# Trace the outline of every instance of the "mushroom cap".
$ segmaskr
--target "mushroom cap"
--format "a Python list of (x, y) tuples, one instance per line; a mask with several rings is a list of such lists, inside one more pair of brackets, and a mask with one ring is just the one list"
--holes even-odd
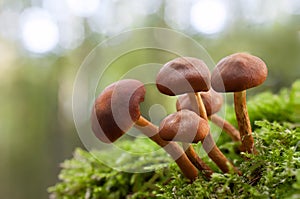
[(182, 110), (180, 111), (172, 114), (168, 116), (163, 120), (162, 121), (159, 128), (159, 134), (161, 138), (167, 141), (177, 141), (191, 143), (197, 143), (200, 141), (204, 140), (204, 139), (209, 132), (210, 128), (208, 122), (204, 119), (197, 115), (196, 113), (189, 110)]
[(196, 58), (188, 57), (180, 57), (170, 61), (163, 66), (160, 70), (157, 76), (156, 80), (156, 84), (159, 91), (164, 94), (172, 96), (187, 93), (197, 92), (204, 91), (208, 91), (210, 88), (210, 72), (208, 68), (205, 63), (201, 60)]
[(114, 83), (105, 88), (101, 94), (97, 98), (94, 104), (91, 117), (92, 123), (92, 129), (97, 138), (103, 142), (108, 143), (114, 142), (116, 140), (132, 127), (133, 124), (139, 119), (140, 115), (140, 109), (139, 104), (144, 101), (145, 92), (145, 88), (142, 82), (135, 80), (129, 79), (125, 79)]
[[(218, 93), (211, 88), (208, 92), (201, 92), (200, 94), (206, 110), (207, 116), (211, 116), (211, 115), (216, 113), (219, 112), (223, 104), (223, 96), (219, 93)], [(195, 97), (192, 97), (192, 99), (189, 95), (185, 94), (180, 96), (179, 96), (176, 103), (176, 107), (177, 111), (179, 111), (183, 109), (187, 109), (192, 111), (198, 114), (199, 116), (199, 110), (197, 102)]]
[(250, 88), (255, 87), (261, 84), (266, 80), (268, 72), (266, 65), (260, 58), (246, 53), (236, 53), (222, 59), (216, 66), (212, 74), (211, 83), (214, 90), (218, 92), (239, 92)]

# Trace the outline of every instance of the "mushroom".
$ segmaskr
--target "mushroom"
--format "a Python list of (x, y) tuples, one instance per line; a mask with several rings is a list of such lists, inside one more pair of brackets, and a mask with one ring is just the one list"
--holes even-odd
[(240, 150), (243, 152), (256, 153), (254, 146), (254, 141), (252, 135), (252, 131), (250, 122), (247, 110), (246, 101), (246, 89), (252, 88), (257, 86), (263, 83), (266, 79), (268, 71), (265, 63), (259, 58), (255, 56), (245, 53), (236, 53), (222, 59), (216, 66), (212, 74), (211, 80), (213, 89), (218, 92), (234, 92), (234, 104), (236, 116), (242, 144)]
[[(164, 94), (171, 96), (178, 95), (186, 93), (192, 98), (196, 99), (198, 104), (200, 115), (207, 120), (206, 111), (200, 95), (198, 92), (203, 91), (208, 91), (210, 88), (210, 72), (208, 68), (205, 63), (201, 60), (196, 58), (188, 57), (180, 57), (172, 60), (167, 63), (162, 67), (157, 75), (156, 80), (156, 85), (159, 91)], [(202, 160), (200, 158), (196, 153), (191, 144), (183, 142), (183, 147), (187, 155), (191, 160), (194, 163), (201, 160), (198, 165), (202, 164)], [(201, 170), (203, 168), (199, 167), (197, 168)]]
[(92, 129), (96, 137), (101, 141), (105, 143), (112, 143), (118, 139), (134, 125), (144, 134), (159, 145), (164, 148), (164, 150), (170, 154), (187, 178), (194, 181), (198, 175), (198, 171), (188, 158), (179, 145), (173, 142), (169, 142), (161, 139), (158, 134), (158, 128), (142, 116), (141, 116), (139, 104), (144, 101), (145, 93), (145, 89), (143, 83), (139, 81), (130, 79), (125, 80), (121, 80), (112, 84), (104, 89), (102, 93), (97, 98), (94, 105), (91, 117), (92, 123)]
[[(223, 129), (231, 138), (234, 141), (240, 141), (240, 135), (238, 130), (232, 125), (227, 121), (222, 118), (216, 114), (221, 108), (223, 103), (223, 99), (222, 95), (218, 93), (211, 88), (208, 92), (201, 92), (200, 94), (206, 110), (208, 118), (216, 125)], [(178, 97), (178, 99), (176, 103), (176, 107), (177, 111), (179, 111), (183, 109), (187, 109), (192, 111), (198, 114), (199, 116), (199, 112), (196, 100), (194, 98), (190, 98), (189, 96), (185, 94)]]
[(156, 84), (159, 91), (164, 94), (171, 96), (183, 94), (187, 93), (191, 98), (195, 96), (199, 108), (200, 116), (207, 120), (205, 108), (202, 101), (200, 94), (198, 92), (204, 91), (208, 91), (210, 88), (210, 77), (211, 77), (209, 69), (203, 61), (199, 59), (190, 57), (180, 57), (170, 61), (163, 66), (159, 72), (156, 79)]
[(179, 111), (168, 116), (161, 122), (159, 129), (159, 134), (162, 139), (169, 141), (179, 141), (183, 142), (196, 143), (200, 141), (202, 142), (204, 148), (208, 154), (208, 155), (217, 165), (224, 173), (228, 173), (231, 166), (235, 171), (240, 174), (240, 173), (227, 159), (219, 149), (216, 145), (210, 133), (209, 125), (207, 121), (199, 116), (195, 112), (185, 109), (180, 111)]
[(207, 135), (209, 132), (210, 128), (208, 122), (204, 119), (198, 116), (193, 112), (189, 110), (185, 109), (180, 111), (179, 111), (170, 115), (163, 119), (160, 125), (159, 130), (159, 134), (161, 138), (167, 141), (177, 141), (191, 143), (197, 143), (204, 139)]

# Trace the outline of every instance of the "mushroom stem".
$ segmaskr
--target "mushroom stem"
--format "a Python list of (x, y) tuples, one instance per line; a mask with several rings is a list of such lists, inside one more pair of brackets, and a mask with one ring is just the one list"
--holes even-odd
[(209, 179), (211, 178), (211, 176), (213, 173), (212, 169), (201, 159), (195, 151), (192, 145), (188, 143), (183, 142), (182, 145), (183, 148), (186, 154), (192, 163), (201, 171), (202, 171), (203, 175)]
[(214, 114), (209, 117), (209, 118), (214, 124), (221, 128), (230, 136), (233, 141), (240, 141), (240, 134), (238, 130), (232, 125), (230, 123), (219, 116), (215, 114)]
[(144, 117), (140, 116), (140, 117), (135, 124), (135, 127), (138, 129), (145, 135), (155, 142), (165, 150), (175, 161), (185, 176), (192, 181), (193, 181), (197, 178), (198, 174), (198, 170), (196, 168), (191, 162), (187, 156), (178, 144), (161, 139), (158, 133), (158, 128), (146, 119)]
[(209, 133), (206, 137), (202, 142), (202, 145), (204, 149), (207, 153), (208, 155), (216, 164), (224, 173), (228, 173), (230, 170), (230, 168), (234, 168), (233, 169), (237, 174), (241, 175), (241, 173), (224, 155), (216, 145), (213, 139), (211, 134)]
[(240, 149), (243, 152), (253, 153), (255, 152), (254, 145), (254, 141), (252, 135), (252, 131), (250, 122), (247, 110), (246, 99), (246, 90), (238, 92), (234, 92), (234, 104), (237, 122), (238, 122), (238, 126), (240, 134), (241, 141), (242, 143)]
[[(195, 92), (193, 97), (197, 98), (196, 99), (199, 110), (199, 116), (208, 121), (207, 113), (203, 102), (202, 99), (202, 98), (199, 92)], [(189, 97), (191, 98), (191, 96), (189, 93)], [(192, 99), (191, 100), (192, 102)]]
[[(217, 165), (224, 173), (228, 173), (230, 165), (233, 167), (234, 171), (240, 174), (240, 170), (239, 172), (227, 159), (224, 155), (219, 149), (216, 145), (214, 141), (210, 132), (209, 132), (205, 139), (201, 141), (204, 149), (207, 153), (208, 155)], [(200, 93), (195, 93), (196, 100), (199, 108), (199, 116), (208, 121), (208, 119), (205, 107), (201, 97)]]
[[(228, 173), (229, 172), (230, 164), (234, 171), (240, 175), (242, 173), (230, 163), (224, 155), (219, 149), (216, 145), (214, 141), (210, 132), (209, 132), (205, 139), (201, 141), (204, 149), (207, 153), (208, 155), (224, 173)], [(195, 95), (199, 109), (200, 117), (208, 121), (208, 119), (205, 107), (201, 97), (200, 93), (195, 93)]]

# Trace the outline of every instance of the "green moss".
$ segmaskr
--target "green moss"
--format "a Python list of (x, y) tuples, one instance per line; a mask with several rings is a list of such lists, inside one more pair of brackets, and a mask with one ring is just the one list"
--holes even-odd
[[(135, 167), (138, 161), (139, 166), (155, 162), (160, 169), (146, 173), (127, 173), (114, 170), (99, 162), (97, 156), (104, 156), (98, 152), (92, 154), (81, 149), (76, 149), (73, 158), (64, 162), (59, 176), (60, 182), (48, 189), (52, 198), (70, 199), (79, 198), (192, 198), (300, 198), (300, 135), (299, 118), (300, 102), (300, 81), (296, 81), (290, 90), (284, 89), (277, 96), (268, 92), (257, 95), (248, 101), (249, 114), (253, 122), (255, 143), (259, 154), (255, 155), (244, 154), (250, 158), (247, 162), (234, 153), (235, 144), (225, 139), (217, 143), (228, 158), (244, 173), (241, 177), (235, 174), (223, 174), (217, 171), (209, 182), (201, 176), (192, 184), (185, 179), (175, 163), (167, 164), (167, 160), (158, 156), (147, 155), (147, 158), (142, 158), (138, 160), (130, 160), (130, 157), (123, 157), (125, 167)], [(133, 147), (153, 147), (152, 143), (144, 139), (140, 139), (133, 141), (124, 141), (121, 146), (129, 150)], [(227, 118), (231, 122), (235, 121), (233, 109), (228, 108)], [(205, 161), (215, 168), (212, 162), (205, 157)]]
[[(77, 148), (74, 153), (73, 158), (62, 163), (61, 165), (62, 169), (59, 175), (61, 182), (52, 187), (47, 190), (53, 193), (50, 197), (67, 199), (76, 198), (121, 198), (129, 194), (144, 190), (148, 190), (154, 186), (152, 182), (164, 180), (165, 176), (166, 175), (152, 172), (144, 173), (127, 173), (114, 170), (100, 162), (99, 159), (106, 157), (107, 153), (102, 153), (98, 151), (92, 151), (92, 153), (86, 151), (79, 148)], [(156, 155), (148, 158), (133, 159), (128, 153), (116, 160), (120, 163), (124, 165), (124, 170), (128, 169), (125, 167), (139, 167), (155, 163), (159, 167), (165, 167), (168, 159), (163, 159), (164, 155), (159, 156), (156, 152)], [(127, 141), (123, 142), (120, 147), (125, 148), (129, 150), (133, 150), (133, 146), (138, 147), (143, 147), (152, 146), (152, 143), (146, 139), (138, 139), (135, 145)], [(101, 156), (101, 158), (97, 158), (97, 156)]]
[(300, 154), (300, 146), (298, 147), (300, 139), (300, 128), (290, 129), (290, 124), (281, 125), (275, 122), (271, 123), (265, 121), (255, 123), (258, 125), (255, 135), (256, 145), (260, 155), (248, 155), (251, 160), (240, 162), (239, 167), (243, 174), (241, 177), (235, 174), (225, 174), (215, 173), (210, 181), (206, 181), (201, 178), (192, 184), (184, 183), (181, 177), (175, 177), (171, 182), (166, 185), (158, 184), (161, 192), (159, 195), (164, 198), (171, 198), (176, 196), (178, 198), (224, 198), (225, 196), (228, 198), (287, 198), (300, 194), (299, 184)]

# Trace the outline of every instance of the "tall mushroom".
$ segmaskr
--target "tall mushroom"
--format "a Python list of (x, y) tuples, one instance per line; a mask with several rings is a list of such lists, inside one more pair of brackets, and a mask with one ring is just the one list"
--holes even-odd
[[(200, 96), (198, 92), (203, 91), (208, 91), (210, 88), (210, 72), (208, 68), (205, 63), (201, 60), (196, 58), (188, 57), (180, 57), (172, 60), (167, 63), (162, 67), (157, 75), (156, 80), (156, 85), (159, 91), (164, 94), (171, 96), (183, 94), (187, 93), (191, 98), (196, 98), (198, 105), (200, 114), (203, 118), (207, 119), (205, 108)], [(201, 160), (195, 151), (191, 144), (183, 142), (183, 147), (186, 153), (193, 163)]]
[[(216, 114), (221, 109), (223, 102), (223, 98), (221, 94), (216, 92), (212, 88), (207, 92), (201, 92), (200, 94), (206, 110), (208, 118), (216, 125), (223, 129), (231, 138), (234, 141), (240, 141), (240, 135), (238, 130), (232, 125), (227, 121)], [(183, 109), (187, 109), (193, 111), (199, 115), (199, 112), (196, 100), (193, 98), (191, 98), (187, 95), (182, 95), (177, 98), (176, 107), (177, 111), (179, 111)]]
[(144, 101), (145, 91), (144, 85), (140, 81), (129, 79), (125, 79), (112, 84), (103, 90), (96, 100), (93, 109), (91, 117), (92, 123), (92, 129), (97, 138), (101, 141), (107, 143), (111, 143), (115, 141), (120, 137), (134, 125), (143, 133), (160, 146), (164, 148), (164, 150), (170, 154), (187, 178), (194, 181), (198, 175), (198, 171), (182, 150), (176, 143), (163, 140), (158, 136), (158, 128), (141, 116), (139, 104)]
[(240, 174), (240, 173), (227, 159), (215, 144), (211, 136), (208, 121), (198, 116), (195, 112), (185, 109), (180, 111), (179, 111), (168, 116), (161, 122), (159, 129), (159, 134), (162, 139), (169, 141), (173, 140), (178, 141), (185, 142), (196, 143), (200, 141), (202, 142), (204, 148), (207, 148), (207, 145), (213, 145), (212, 150), (208, 152), (209, 157), (211, 158), (224, 173), (228, 173), (230, 169), (230, 165), (236, 172)]
[(235, 111), (242, 143), (240, 149), (242, 152), (255, 153), (254, 142), (252, 135), (252, 131), (250, 122), (247, 110), (246, 101), (246, 90), (250, 88), (255, 87), (263, 83), (266, 79), (268, 71), (265, 63), (259, 58), (255, 56), (245, 53), (236, 53), (222, 59), (216, 66), (212, 74), (212, 88), (218, 92), (234, 92), (234, 103)]
[(199, 92), (204, 91), (204, 92), (209, 90), (211, 86), (210, 80), (211, 78), (210, 72), (208, 68), (205, 63), (201, 60), (196, 58), (190, 57), (180, 57), (172, 60), (167, 63), (162, 67), (157, 75), (156, 82), (157, 87), (160, 92), (167, 95), (172, 96), (183, 94), (187, 93), (191, 98), (195, 97), (196, 98), (199, 109), (200, 116), (207, 120), (205, 108), (200, 95)]

